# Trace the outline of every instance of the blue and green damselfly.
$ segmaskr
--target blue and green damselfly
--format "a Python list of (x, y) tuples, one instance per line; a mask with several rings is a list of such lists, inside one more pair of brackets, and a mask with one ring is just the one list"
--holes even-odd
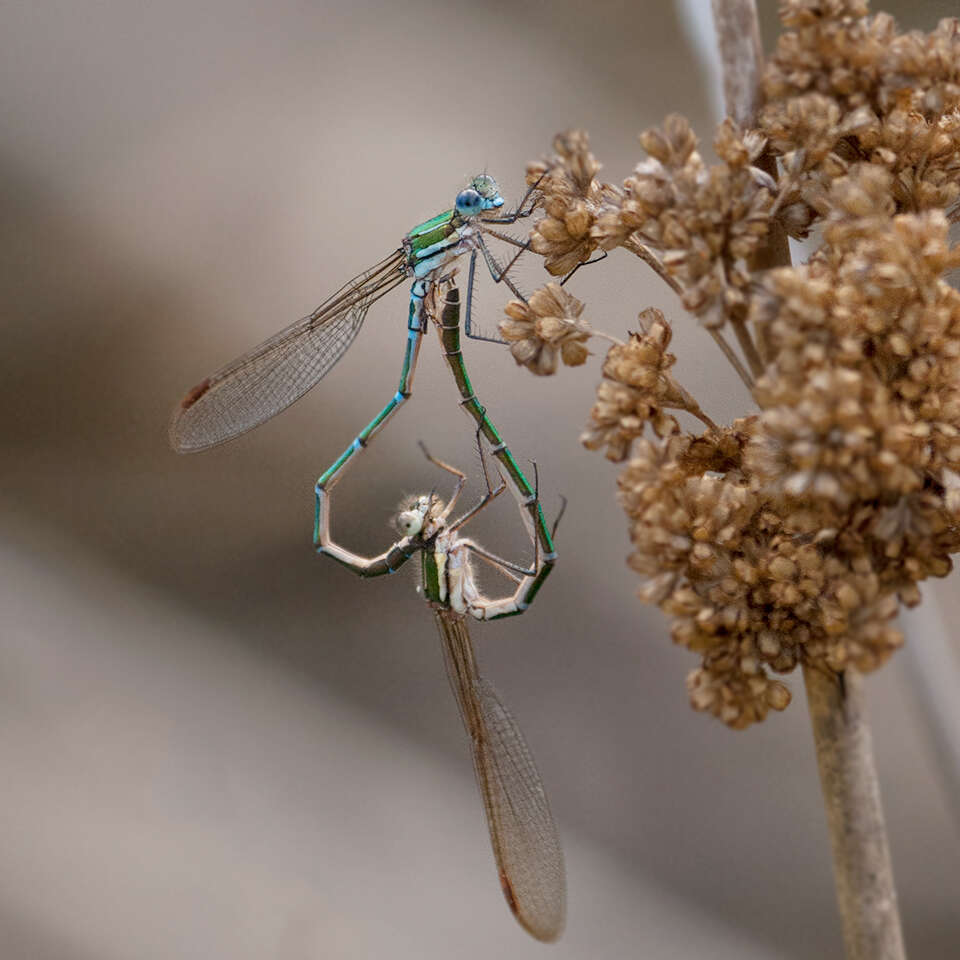
[[(410, 395), (421, 342), (431, 316), (425, 306), (441, 280), (451, 275), (454, 262), (469, 255), (465, 327), (466, 335), (486, 340), (472, 329), (472, 292), (478, 257), (482, 257), (493, 278), (521, 296), (507, 273), (527, 245), (497, 230), (497, 225), (513, 223), (533, 212), (533, 186), (512, 214), (499, 215), (504, 201), (492, 176), (479, 175), (457, 195), (454, 207), (411, 229), (395, 252), (344, 285), (309, 315), (302, 318), (201, 382), (185, 396), (170, 425), (170, 442), (181, 453), (201, 451), (233, 438), (273, 417), (305, 394), (334, 366), (355, 338), (370, 306), (407, 279), (412, 279), (405, 329), (406, 339), (398, 388), (390, 400), (316, 482), (315, 542), (319, 534), (321, 494), (335, 484), (347, 463), (365, 448)], [(460, 348), (459, 321), (454, 328), (441, 325), (440, 332), (445, 356), (461, 395), (460, 405), (473, 418), (529, 512), (544, 556), (555, 557), (552, 540), (533, 488), (474, 391)], [(484, 242), (488, 236), (513, 244), (519, 251), (503, 269)]]

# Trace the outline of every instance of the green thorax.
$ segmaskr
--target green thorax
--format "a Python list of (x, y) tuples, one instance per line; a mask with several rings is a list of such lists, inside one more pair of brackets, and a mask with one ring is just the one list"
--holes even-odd
[(436, 561), (436, 555), (433, 550), (428, 548), (421, 551), (421, 572), (424, 597), (428, 602), (442, 603), (440, 595), (440, 574)]
[(441, 213), (419, 225), (412, 228), (405, 238), (404, 245), (411, 255), (415, 255), (419, 252), (444, 240), (457, 231), (462, 222), (453, 209)]

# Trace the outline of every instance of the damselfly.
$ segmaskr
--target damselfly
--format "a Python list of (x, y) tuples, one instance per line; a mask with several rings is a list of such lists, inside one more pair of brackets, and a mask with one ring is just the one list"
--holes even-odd
[[(465, 326), (467, 336), (488, 340), (472, 330), (472, 293), (478, 255), (482, 257), (494, 281), (504, 283), (518, 296), (522, 296), (507, 274), (527, 245), (495, 229), (495, 225), (512, 223), (533, 213), (535, 184), (512, 214), (497, 215), (504, 202), (494, 179), (481, 174), (457, 195), (454, 207), (411, 229), (395, 252), (343, 286), (308, 316), (299, 320), (201, 382), (185, 396), (170, 425), (170, 444), (181, 453), (201, 451), (235, 437), (276, 415), (305, 394), (333, 367), (355, 338), (370, 306), (406, 279), (412, 278), (405, 330), (406, 342), (399, 385), (393, 397), (316, 482), (317, 518), (322, 490), (333, 486), (346, 464), (363, 449), (411, 394), (421, 340), (431, 314), (425, 307), (458, 258), (469, 254)], [(476, 422), (530, 513), (544, 555), (554, 554), (550, 534), (531, 485), (473, 390), (460, 348), (459, 305), (448, 313), (441, 331), (445, 357), (457, 383), (463, 407)], [(502, 268), (484, 242), (487, 235), (516, 246), (517, 254)]]
[[(411, 498), (398, 513), (395, 524), (402, 538), (377, 557), (362, 557), (334, 543), (330, 531), (330, 492), (320, 492), (318, 550), (365, 578), (392, 573), (413, 556), (421, 555), (421, 591), (434, 613), (441, 640), (447, 672), (471, 745), (476, 778), (485, 808), (490, 837), (504, 896), (520, 924), (536, 939), (553, 942), (563, 929), (565, 906), (565, 873), (560, 843), (542, 783), (520, 729), (489, 684), (478, 672), (468, 625), (470, 619), (493, 620), (522, 613), (534, 597), (549, 566), (540, 553), (538, 538), (532, 535), (534, 562), (529, 568), (500, 558), (460, 534), (465, 525), (506, 488), (501, 474), (499, 486), (492, 488), (478, 433), (478, 445), (487, 490), (481, 501), (457, 519), (450, 519), (467, 480), (464, 473), (424, 452), (433, 464), (457, 478), (453, 493), (446, 505), (432, 493)], [(471, 560), (475, 556), (518, 584), (513, 594), (495, 599), (484, 596), (479, 589)]]

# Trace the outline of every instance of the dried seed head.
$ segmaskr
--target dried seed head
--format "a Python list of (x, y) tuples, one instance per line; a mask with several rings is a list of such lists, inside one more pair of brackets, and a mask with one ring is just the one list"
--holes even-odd
[(579, 264), (588, 260), (598, 245), (591, 232), (596, 219), (605, 206), (616, 201), (619, 193), (615, 188), (596, 179), (600, 166), (590, 151), (587, 133), (574, 129), (558, 135), (554, 141), (555, 156), (550, 160), (529, 164), (527, 171), (527, 183), (536, 186), (545, 215), (532, 229), (530, 237), (531, 250), (544, 256), (546, 269), (555, 276), (567, 274)]
[(597, 398), (581, 441), (589, 450), (606, 447), (605, 456), (614, 461), (622, 461), (628, 456), (634, 440), (640, 437), (648, 423), (657, 437), (665, 437), (678, 433), (680, 428), (675, 417), (667, 413), (668, 409), (692, 409), (693, 400), (676, 382), (670, 372), (676, 357), (667, 351), (673, 332), (660, 310), (650, 308), (639, 315), (641, 333), (633, 333), (626, 344), (613, 345), (608, 352), (603, 365), (604, 378), (598, 387)]
[(781, 17), (790, 30), (782, 35), (767, 65), (764, 84), (766, 105), (759, 119), (760, 131), (769, 138), (771, 148), (782, 160), (788, 179), (781, 204), (781, 223), (793, 236), (804, 236), (815, 218), (830, 213), (831, 183), (851, 162), (871, 164), (894, 175), (888, 197), (898, 213), (955, 206), (960, 196), (960, 114), (960, 31), (956, 21), (943, 21), (931, 34), (898, 34), (893, 19), (883, 13), (868, 18), (865, 3), (793, 0), (781, 6)]
[(746, 263), (766, 237), (774, 180), (751, 163), (763, 151), (764, 137), (756, 134), (744, 134), (726, 120), (717, 133), (717, 149), (728, 162), (707, 168), (696, 149), (697, 141), (685, 117), (670, 115), (662, 127), (648, 130), (641, 135), (641, 142), (650, 155), (624, 183), (624, 192), (609, 203), (594, 225), (592, 235), (602, 249), (624, 246), (636, 253), (642, 249), (659, 253), (663, 266), (681, 288), (684, 306), (709, 325), (720, 326), (731, 316), (741, 318), (746, 303), (745, 292), (750, 280)]
[(589, 353), (585, 344), (591, 335), (590, 323), (580, 317), (585, 306), (557, 283), (550, 283), (531, 294), (529, 301), (511, 300), (505, 308), (506, 316), (500, 323), (500, 332), (509, 343), (511, 352), (516, 362), (538, 375), (551, 375), (556, 371), (558, 355), (565, 365), (574, 366), (584, 363)]

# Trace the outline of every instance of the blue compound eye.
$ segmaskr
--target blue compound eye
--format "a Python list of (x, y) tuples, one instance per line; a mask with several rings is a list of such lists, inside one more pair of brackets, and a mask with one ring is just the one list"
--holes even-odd
[(483, 208), (483, 199), (478, 191), (468, 187), (457, 195), (455, 203), (457, 211), (461, 214), (467, 216), (471, 216), (480, 212)]

